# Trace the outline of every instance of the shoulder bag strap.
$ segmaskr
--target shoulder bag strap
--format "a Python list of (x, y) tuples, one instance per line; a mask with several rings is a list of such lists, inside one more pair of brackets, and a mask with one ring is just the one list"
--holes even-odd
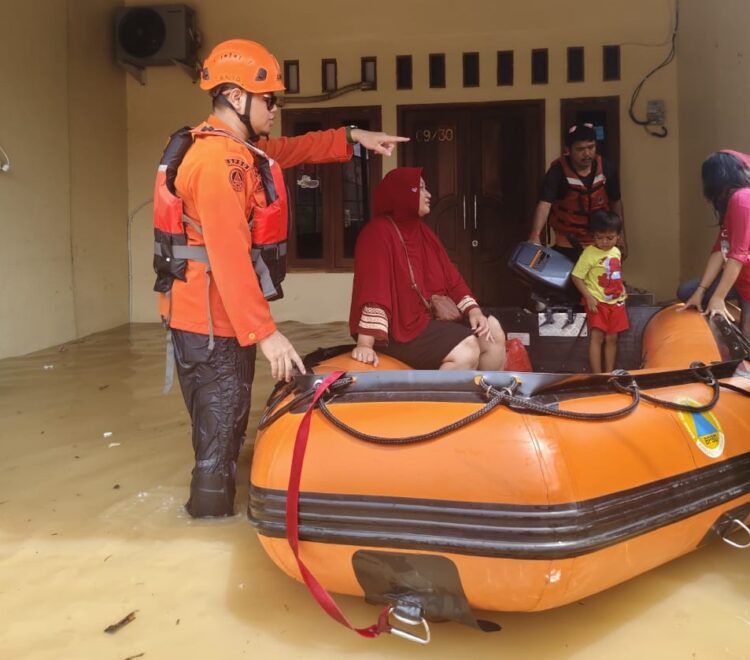
[(404, 239), (396, 223), (391, 216), (386, 216), (393, 226), (399, 238), (402, 245), (403, 245), (410, 277), (412, 287), (416, 292), (428, 311), (431, 311), (431, 306), (422, 293), (417, 284), (415, 278)]

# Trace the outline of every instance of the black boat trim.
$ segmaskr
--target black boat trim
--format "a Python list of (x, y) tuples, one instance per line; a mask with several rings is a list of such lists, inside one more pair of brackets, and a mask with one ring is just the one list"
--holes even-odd
[(743, 360), (750, 357), (750, 342), (744, 336), (737, 326), (731, 323), (723, 317), (717, 315), (707, 320), (709, 326), (719, 350), (722, 361), (735, 360)]
[[(346, 387), (338, 389), (328, 402), (333, 405), (355, 403), (400, 402), (487, 403), (485, 393), (475, 382), (480, 378), (497, 390), (515, 385), (514, 395), (533, 399), (535, 403), (554, 407), (563, 401), (586, 397), (616, 394), (616, 390), (609, 384), (614, 376), (610, 374), (568, 374), (462, 371), (399, 370), (395, 371), (347, 372), (344, 377), (352, 377)], [(301, 414), (305, 412), (317, 384), (325, 374), (297, 375), (290, 385), (280, 387), (273, 392), (259, 422), (259, 429), (264, 429), (285, 414)], [(699, 382), (699, 376), (705, 376), (703, 369), (688, 368), (633, 374), (640, 389), (647, 390)], [(739, 360), (706, 364), (714, 378), (720, 379), (743, 375)], [(631, 382), (631, 375), (626, 373), (617, 377), (624, 386)], [(292, 394), (294, 398), (277, 408), (285, 396)]]
[[(594, 552), (645, 534), (730, 502), (736, 507), (736, 500), (750, 493), (750, 451), (737, 457), (634, 488), (585, 501), (554, 505), (514, 505), (393, 497), (330, 494), (305, 492), (300, 494), (299, 532), (301, 540), (362, 547), (383, 547), (501, 558), (532, 559), (567, 559)], [(251, 485), (248, 516), (260, 535), (284, 538), (286, 533), (285, 517), (286, 491), (261, 488)]]

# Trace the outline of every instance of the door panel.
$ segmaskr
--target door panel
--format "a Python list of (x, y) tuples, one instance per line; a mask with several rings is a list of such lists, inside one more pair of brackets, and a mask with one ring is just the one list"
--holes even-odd
[(506, 243), (515, 240), (515, 235), (509, 236), (508, 229), (507, 207), (504, 202), (505, 182), (503, 178), (511, 164), (507, 162), (506, 136), (510, 127), (502, 111), (478, 111), (476, 118), (476, 141), (481, 147), (474, 155), (471, 202), (472, 206), (472, 290), (481, 302), (498, 299), (502, 268), (497, 259), (507, 252)]
[[(315, 265), (322, 265), (327, 255), (323, 224), (324, 212), (324, 192), (327, 192), (328, 186), (320, 186), (323, 174), (321, 165), (302, 163), (291, 170), (291, 175), (287, 175), (287, 189), (291, 191), (290, 200), (291, 206), (294, 210), (289, 239), (293, 256), (299, 259)], [(295, 121), (291, 135), (301, 135), (310, 131), (319, 131), (326, 127), (319, 120)]]
[(459, 111), (435, 111), (427, 110), (419, 113), (405, 128), (405, 132), (400, 134), (410, 137), (411, 141), (399, 148), (408, 153), (400, 155), (410, 166), (423, 168), (423, 177), (431, 194), (431, 212), (426, 221), (443, 243), (450, 258), (467, 280), (471, 273), (469, 245), (466, 238), (467, 230), (464, 212), (465, 200), (465, 185), (462, 179), (460, 149), (465, 128), (463, 114)]
[[(341, 248), (336, 252), (342, 256), (336, 265), (344, 265), (345, 260), (353, 260), (356, 240), (362, 228), (370, 216), (370, 188), (369, 181), (370, 161), (369, 152), (358, 144), (353, 146), (353, 156), (351, 160), (342, 164), (342, 192), (343, 222), (341, 235), (336, 237), (341, 243)], [(361, 124), (360, 128), (369, 128)]]
[(426, 221), (433, 227), (480, 303), (489, 306), (522, 304), (526, 298), (525, 290), (507, 268), (507, 261), (514, 246), (525, 238), (528, 223), (535, 205), (538, 185), (543, 169), (543, 102), (458, 105), (438, 108), (433, 107), (401, 108), (400, 131), (413, 139), (400, 153), (401, 165), (425, 167), (425, 182), (433, 195), (433, 209)]
[[(286, 173), (292, 216), (289, 244), (289, 264), (292, 269), (351, 270), (357, 236), (370, 216), (370, 194), (381, 178), (381, 158), (372, 158), (368, 151), (355, 144), (353, 159), (343, 163), (329, 163), (322, 165), (302, 164), (289, 169)], [(319, 108), (282, 111), (283, 135), (288, 136), (300, 135), (312, 130), (324, 130), (354, 124), (364, 129), (380, 130), (380, 107), (359, 107), (355, 108)]]
[(527, 295), (523, 287), (519, 287), (517, 279), (507, 268), (507, 262), (514, 247), (526, 237), (528, 223), (534, 206), (538, 177), (528, 175), (522, 163), (532, 157), (529, 153), (529, 138), (534, 139), (535, 124), (539, 117), (532, 109), (516, 106), (509, 106), (478, 111), (476, 119), (477, 132), (476, 139), (481, 148), (477, 153), (473, 176), (472, 206), (476, 195), (477, 227), (472, 242), (472, 289), (483, 304), (522, 305)]

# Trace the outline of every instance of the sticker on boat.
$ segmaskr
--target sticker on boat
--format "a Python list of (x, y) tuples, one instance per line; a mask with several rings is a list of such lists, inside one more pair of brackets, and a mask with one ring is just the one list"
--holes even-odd
[[(724, 434), (718, 419), (710, 412), (688, 412), (678, 411), (678, 415), (684, 427), (697, 446), (703, 453), (712, 458), (716, 458), (722, 455), (724, 447)], [(692, 399), (683, 397), (676, 400), (678, 404), (697, 406), (702, 404)]]

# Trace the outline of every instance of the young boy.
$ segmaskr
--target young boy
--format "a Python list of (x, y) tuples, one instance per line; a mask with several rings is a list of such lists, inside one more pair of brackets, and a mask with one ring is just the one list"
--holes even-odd
[(616, 245), (621, 234), (623, 225), (622, 219), (612, 212), (600, 210), (592, 214), (589, 227), (593, 237), (593, 244), (586, 247), (577, 262), (571, 274), (573, 282), (582, 295), (587, 314), (587, 323), (590, 337), (589, 360), (592, 373), (602, 373), (602, 344), (604, 347), (604, 364), (606, 373), (613, 371), (615, 366), (618, 334), (628, 329), (629, 325), (625, 304), (626, 292), (622, 279), (621, 266), (621, 252)]

